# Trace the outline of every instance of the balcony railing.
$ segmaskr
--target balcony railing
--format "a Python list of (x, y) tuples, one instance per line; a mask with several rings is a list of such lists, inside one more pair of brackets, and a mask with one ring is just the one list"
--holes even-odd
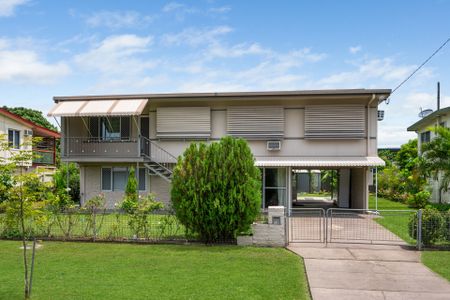
[(160, 146), (154, 142), (145, 137), (141, 137), (141, 154), (147, 158), (151, 161), (156, 163), (160, 165), (168, 170), (172, 169), (173, 165), (177, 163), (177, 158), (168, 152)]
[(92, 157), (121, 157), (119, 158), (127, 157), (140, 157), (138, 142), (138, 139), (117, 140), (119, 139), (104, 139), (84, 137), (67, 137), (63, 139), (64, 150), (63, 153), (63, 157), (77, 157), (81, 156)]
[(54, 151), (50, 150), (47, 150), (33, 149), (33, 163), (36, 164), (42, 164), (51, 165), (55, 164), (54, 157)]

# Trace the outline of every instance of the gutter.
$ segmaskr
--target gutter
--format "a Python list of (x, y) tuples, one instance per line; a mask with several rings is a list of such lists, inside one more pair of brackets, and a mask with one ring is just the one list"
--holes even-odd
[(373, 101), (377, 99), (376, 94), (372, 94), (372, 96), (368, 103), (367, 108), (367, 135), (366, 148), (367, 156), (369, 156), (370, 140), (370, 126), (371, 122), (370, 113), (370, 106)]

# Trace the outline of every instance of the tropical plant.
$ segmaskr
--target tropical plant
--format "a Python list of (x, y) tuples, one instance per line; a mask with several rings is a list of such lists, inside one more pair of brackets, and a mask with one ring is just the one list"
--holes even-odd
[[(438, 126), (433, 128), (430, 128), (436, 135), (431, 141), (422, 145), (422, 157), (423, 159), (421, 163), (422, 171), (427, 175), (432, 177), (439, 182), (439, 195), (449, 190), (450, 186), (450, 129), (445, 127)], [(441, 201), (441, 197), (439, 197), (439, 203), (443, 202)]]
[(424, 208), (427, 206), (429, 198), (430, 198), (431, 194), (429, 191), (423, 190), (425, 191), (421, 191), (409, 196), (407, 200), (407, 203), (410, 207), (419, 209)]
[(261, 191), (260, 172), (254, 164), (254, 158), (246, 141), (242, 139), (237, 139), (230, 137), (225, 137), (219, 141), (207, 145), (203, 143), (192, 143), (186, 150), (174, 169), (171, 194), (173, 207), (180, 222), (189, 230), (195, 232), (207, 243), (222, 240), (227, 240), (235, 238), (238, 232), (246, 231), (260, 212)]

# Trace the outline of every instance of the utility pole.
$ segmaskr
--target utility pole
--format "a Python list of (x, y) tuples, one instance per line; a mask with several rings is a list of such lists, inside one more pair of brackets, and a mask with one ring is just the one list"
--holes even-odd
[(440, 110), (440, 82), (437, 82), (437, 110)]

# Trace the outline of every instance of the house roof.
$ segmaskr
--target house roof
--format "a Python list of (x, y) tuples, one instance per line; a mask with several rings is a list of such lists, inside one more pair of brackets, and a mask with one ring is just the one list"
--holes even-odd
[(375, 94), (383, 97), (378, 98), (380, 102), (384, 101), (390, 95), (391, 91), (390, 89), (329, 89), (327, 90), (307, 90), (285, 91), (265, 91), (243, 92), (225, 92), (203, 93), (164, 93), (142, 94), (103, 95), (68, 96), (57, 96), (53, 97), (54, 102), (67, 101), (101, 100), (114, 100), (137, 99), (149, 99), (153, 98), (160, 99), (169, 99), (210, 98), (239, 97), (262, 97), (285, 96), (330, 96), (367, 95)]
[(440, 116), (444, 115), (450, 112), (450, 107), (446, 107), (435, 111), (427, 116), (423, 118), (407, 128), (407, 131), (417, 131), (431, 121), (432, 121)]
[(34, 135), (35, 133), (37, 136), (50, 137), (59, 138), (62, 136), (58, 132), (48, 129), (22, 117), (7, 110), (2, 108), (0, 108), (0, 114), (5, 116), (25, 126), (29, 126), (32, 130)]

